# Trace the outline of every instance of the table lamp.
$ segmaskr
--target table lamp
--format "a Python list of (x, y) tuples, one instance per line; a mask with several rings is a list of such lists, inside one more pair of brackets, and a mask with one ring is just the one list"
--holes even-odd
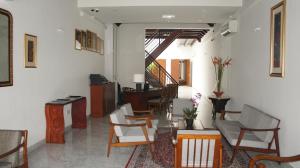
[(136, 82), (136, 89), (137, 91), (141, 91), (142, 89), (142, 84), (143, 82), (144, 84), (145, 78), (144, 74), (134, 74), (133, 81), (135, 84)]

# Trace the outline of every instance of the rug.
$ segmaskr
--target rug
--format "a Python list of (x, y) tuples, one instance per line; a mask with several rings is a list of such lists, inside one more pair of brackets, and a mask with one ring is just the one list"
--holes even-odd
[[(172, 136), (170, 133), (166, 132), (167, 133), (160, 133), (156, 138), (155, 143), (155, 147), (153, 159), (152, 160), (151, 153), (147, 145), (142, 145), (135, 147), (135, 148), (132, 154), (127, 163), (126, 168), (173, 168), (174, 166), (174, 147), (172, 144)], [(247, 155), (243, 152), (239, 152), (232, 163), (230, 163), (230, 161), (232, 154), (232, 150), (227, 141), (223, 140), (222, 139), (223, 149), (223, 168), (247, 168), (249, 159)]]

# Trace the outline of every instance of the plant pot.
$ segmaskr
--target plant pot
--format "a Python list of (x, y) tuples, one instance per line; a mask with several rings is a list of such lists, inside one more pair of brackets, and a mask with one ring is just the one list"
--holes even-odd
[(186, 119), (186, 129), (189, 130), (193, 130), (193, 123), (194, 119)]
[(216, 95), (215, 96), (219, 98), (222, 97), (222, 96), (224, 92), (222, 91), (214, 91), (212, 92)]

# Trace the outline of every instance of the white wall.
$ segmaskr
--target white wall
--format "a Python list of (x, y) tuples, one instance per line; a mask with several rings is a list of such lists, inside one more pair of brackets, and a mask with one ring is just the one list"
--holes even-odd
[[(212, 95), (212, 93), (216, 87), (216, 78), (213, 64), (212, 63), (212, 57), (219, 56), (223, 58), (227, 58), (230, 57), (230, 47), (230, 42), (228, 38), (224, 38), (218, 35), (218, 25), (215, 31), (216, 32), (210, 31), (202, 38), (201, 43), (198, 42), (193, 45), (193, 48), (195, 55), (192, 59), (192, 65), (193, 71), (192, 77), (193, 81), (192, 86), (199, 92), (204, 96)], [(227, 78), (228, 74), (228, 71), (230, 71), (230, 67), (225, 69), (222, 83), (222, 87), (226, 96), (228, 88), (228, 82)]]
[(163, 51), (157, 59), (190, 59), (195, 56), (193, 55), (195, 54), (192, 48), (192, 46), (188, 46), (180, 45), (180, 41), (185, 40), (183, 39), (177, 39), (164, 51)]
[[(299, 0), (287, 0), (286, 41), (286, 54), (285, 61), (286, 73), (284, 78), (269, 77), (269, 66), (270, 54), (269, 50), (270, 36), (270, 8), (280, 1), (278, 0), (256, 0), (244, 7), (241, 11), (239, 18), (240, 28), (239, 33), (232, 38), (232, 51), (233, 63), (230, 80), (230, 94), (232, 98), (231, 104), (233, 108), (240, 108), (246, 103), (254, 106), (280, 119), (281, 121), (280, 128), (280, 142), (281, 152), (283, 156), (296, 154), (300, 154), (300, 146), (299, 141), (300, 137), (299, 130), (299, 123), (300, 113), (298, 109), (300, 88), (299, 85), (300, 81), (299, 76), (299, 64), (300, 60), (299, 53), (299, 46), (300, 26), (299, 19), (300, 13), (299, 9), (300, 4)], [(259, 31), (253, 31), (258, 27), (262, 29)], [(300, 168), (300, 162), (294, 166)]]
[(163, 28), (208, 28), (207, 24), (123, 24), (118, 28), (117, 35), (117, 78), (120, 83), (122, 87), (125, 86), (134, 87), (135, 89), (135, 84), (132, 82), (133, 74), (138, 73), (144, 73), (145, 67), (145, 48), (144, 44), (145, 34), (145, 29), (150, 28), (158, 28), (156, 29)]
[[(87, 112), (90, 114), (89, 73), (104, 73), (104, 57), (92, 52), (84, 51), (78, 51), (74, 49), (74, 28), (87, 29), (96, 32), (104, 39), (104, 29), (103, 25), (87, 16), (80, 17), (76, 1), (72, 0), (42, 0), (10, 1), (0, 0), (0, 7), (11, 11), (14, 20), (13, 39), (13, 69), (14, 83), (12, 87), (0, 87), (0, 129), (29, 129), (29, 146), (45, 138), (46, 127), (44, 107), (46, 102), (71, 95), (79, 95), (87, 97)], [(37, 64), (37, 68), (32, 69), (24, 68), (24, 33), (34, 34), (38, 37)], [(58, 28), (63, 29), (65, 32), (57, 32)]]

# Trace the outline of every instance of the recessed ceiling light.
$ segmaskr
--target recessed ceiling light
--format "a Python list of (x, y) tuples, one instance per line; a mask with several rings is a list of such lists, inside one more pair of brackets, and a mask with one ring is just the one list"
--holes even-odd
[(99, 11), (99, 9), (98, 8), (94, 8), (89, 11), (94, 12), (98, 13)]
[(162, 18), (165, 19), (174, 19), (175, 17), (175, 15), (171, 14), (166, 14), (162, 15)]

